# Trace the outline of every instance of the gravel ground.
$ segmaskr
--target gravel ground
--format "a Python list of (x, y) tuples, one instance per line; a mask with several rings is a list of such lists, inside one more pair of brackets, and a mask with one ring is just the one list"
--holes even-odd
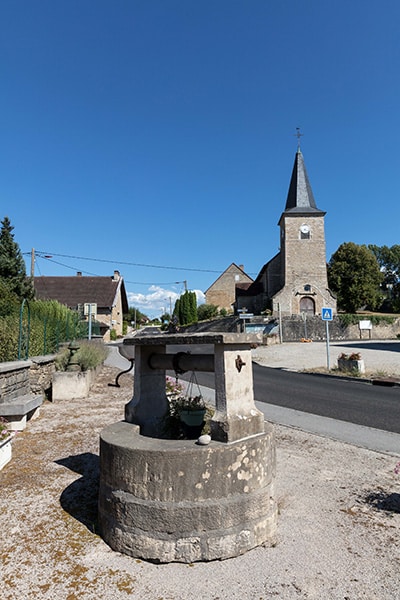
[[(108, 383), (114, 381), (117, 369), (104, 367), (88, 399), (44, 404), (38, 418), (29, 422), (27, 429), (14, 439), (13, 460), (0, 472), (0, 516), (1, 596), (3, 600), (26, 599), (79, 600), (83, 599), (194, 600), (200, 598), (215, 600), (317, 599), (322, 600), (392, 600), (399, 597), (400, 541), (400, 478), (392, 471), (399, 457), (378, 453), (276, 425), (277, 455), (276, 497), (279, 505), (278, 542), (274, 548), (258, 548), (234, 559), (209, 563), (155, 565), (113, 552), (97, 534), (98, 445), (100, 432), (105, 425), (123, 419), (124, 405), (132, 396), (132, 378), (128, 374), (120, 378), (121, 388), (109, 387)], [(287, 360), (295, 345), (279, 349), (286, 357), (281, 367), (293, 368)], [(301, 353), (314, 353), (316, 344), (304, 344)], [(278, 349), (273, 348), (269, 357), (278, 362)]]

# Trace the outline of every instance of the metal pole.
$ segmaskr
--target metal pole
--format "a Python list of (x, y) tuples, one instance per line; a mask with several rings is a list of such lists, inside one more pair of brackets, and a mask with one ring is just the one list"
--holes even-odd
[(92, 305), (93, 304), (89, 303), (88, 317), (89, 321), (88, 332), (88, 339), (90, 342), (92, 335)]
[(325, 321), (326, 323), (326, 343), (327, 361), (327, 366), (328, 372), (330, 369), (330, 359), (329, 340), (329, 321)]
[(279, 323), (279, 327), (280, 343), (283, 343), (282, 327), (282, 323), (281, 308), (280, 303), (278, 303), (278, 307)]

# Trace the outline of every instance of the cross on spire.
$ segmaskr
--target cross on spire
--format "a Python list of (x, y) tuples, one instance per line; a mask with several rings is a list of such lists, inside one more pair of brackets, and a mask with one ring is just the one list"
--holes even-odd
[(297, 137), (297, 149), (299, 152), (300, 148), (300, 139), (304, 134), (301, 133), (299, 127), (296, 127), (296, 134), (293, 135)]

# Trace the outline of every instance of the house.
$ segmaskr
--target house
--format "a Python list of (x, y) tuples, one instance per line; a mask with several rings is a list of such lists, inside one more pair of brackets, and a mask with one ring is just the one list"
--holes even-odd
[(328, 288), (324, 223), (325, 213), (317, 207), (311, 187), (300, 148), (298, 148), (296, 154), (285, 208), (278, 223), (280, 230), (280, 252), (263, 266), (253, 283), (246, 289), (236, 287), (236, 296), (235, 309), (246, 309), (250, 312), (257, 314), (269, 309), (273, 315), (289, 316), (299, 314), (315, 315), (321, 313), (322, 307), (332, 308), (332, 313), (336, 314), (336, 299)]
[(68, 277), (46, 276), (34, 277), (35, 297), (40, 300), (55, 300), (73, 310), (80, 310), (88, 320), (89, 312), (95, 320), (100, 323), (100, 329), (105, 341), (110, 340), (110, 330), (114, 329), (119, 337), (123, 332), (123, 315), (128, 312), (128, 302), (124, 282), (119, 272), (115, 270), (113, 276), (82, 276), (81, 271), (75, 276)]
[(233, 262), (218, 278), (205, 292), (206, 303), (214, 305), (231, 312), (236, 299), (236, 287), (240, 286), (246, 289), (254, 280), (244, 272), (243, 265), (238, 266)]

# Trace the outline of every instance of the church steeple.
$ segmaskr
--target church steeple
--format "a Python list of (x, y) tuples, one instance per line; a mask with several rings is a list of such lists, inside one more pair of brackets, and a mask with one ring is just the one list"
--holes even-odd
[(316, 204), (305, 166), (303, 156), (299, 147), (298, 148), (296, 154), (288, 193), (286, 202), (285, 213), (310, 214), (326, 214), (317, 208)]

